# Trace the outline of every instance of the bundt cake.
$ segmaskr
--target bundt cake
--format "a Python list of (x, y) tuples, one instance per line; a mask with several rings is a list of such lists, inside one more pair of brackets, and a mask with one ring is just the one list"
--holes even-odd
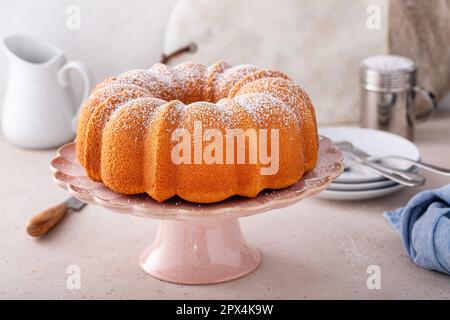
[(204, 203), (218, 202), (234, 195), (254, 197), (264, 189), (280, 189), (296, 183), (304, 174), (315, 167), (318, 151), (318, 137), (313, 106), (307, 94), (283, 73), (262, 69), (252, 65), (230, 66), (222, 60), (209, 67), (191, 62), (182, 63), (172, 68), (163, 64), (156, 64), (147, 70), (133, 70), (107, 79), (96, 86), (80, 111), (76, 141), (77, 157), (89, 177), (104, 184), (116, 192), (127, 194), (146, 193), (156, 200), (161, 202), (176, 195), (191, 202)]

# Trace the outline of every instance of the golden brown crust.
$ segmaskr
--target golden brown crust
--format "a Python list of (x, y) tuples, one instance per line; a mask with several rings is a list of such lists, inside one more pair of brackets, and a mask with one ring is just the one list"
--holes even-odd
[(172, 69), (177, 83), (178, 90), (177, 99), (181, 101), (185, 104), (189, 104), (197, 101), (201, 101), (203, 98), (204, 91), (206, 87), (207, 81), (206, 77), (208, 69), (203, 65), (196, 63), (190, 62), (186, 62), (176, 66)]
[[(284, 188), (296, 182), (305, 172), (313, 169), (317, 161), (318, 141), (316, 122), (313, 106), (307, 94), (284, 74), (278, 71), (266, 70), (250, 65), (232, 67), (221, 60), (208, 68), (199, 64), (188, 62), (171, 68), (159, 63), (148, 70), (132, 70), (116, 77), (112, 77), (97, 85), (85, 103), (80, 114), (77, 136), (77, 157), (92, 179), (102, 182), (116, 192), (131, 194), (146, 192), (157, 201), (163, 201), (175, 195), (189, 201), (204, 203), (221, 201), (233, 195), (253, 197), (266, 188)], [(220, 133), (224, 144), (229, 129), (256, 129), (260, 128), (277, 129), (279, 133), (279, 171), (272, 175), (261, 175), (261, 169), (266, 166), (258, 158), (256, 163), (234, 164), (221, 163), (175, 164), (171, 158), (171, 152), (178, 141), (172, 141), (172, 133), (177, 129), (186, 129), (192, 134), (196, 120), (202, 123), (203, 129), (214, 129)], [(246, 142), (245, 149), (246, 159), (249, 160), (250, 148)], [(201, 152), (206, 152), (208, 143), (204, 143)]]
[(262, 70), (248, 75), (239, 80), (231, 89), (229, 93), (228, 92), (228, 97), (233, 98), (240, 89), (248, 83), (250, 83), (257, 80), (265, 78), (282, 78), (290, 80), (288, 76), (283, 73), (279, 71), (267, 70)]
[(204, 94), (204, 101), (211, 102), (218, 102), (218, 95), (215, 89), (217, 87), (217, 83), (224, 72), (232, 66), (223, 61), (219, 61), (212, 65), (208, 69), (206, 86)]
[(107, 100), (100, 104), (92, 114), (89, 120), (85, 137), (85, 145), (89, 147), (84, 150), (84, 164), (86, 171), (91, 178), (96, 181), (102, 181), (101, 176), (101, 152), (103, 132), (105, 126), (114, 112), (122, 105), (130, 100), (148, 96), (148, 95), (145, 91), (133, 89), (125, 89), (117, 94), (110, 96)]
[[(101, 152), (101, 173), (103, 182), (110, 188), (117, 192), (129, 194), (135, 194), (147, 192), (146, 184), (148, 184), (146, 166), (151, 165), (147, 160), (143, 151), (148, 147), (147, 137), (151, 128), (153, 128), (152, 121), (153, 116), (161, 106), (167, 103), (163, 100), (154, 98), (140, 98), (127, 102), (113, 114), (114, 120), (107, 123), (104, 129)], [(128, 115), (132, 113), (134, 117)]]
[(111, 79), (116, 79), (112, 77), (99, 85), (97, 85), (88, 98), (84, 103), (80, 111), (78, 122), (77, 134), (76, 138), (77, 150), (77, 158), (80, 163), (84, 166), (84, 159), (85, 141), (86, 133), (89, 121), (94, 111), (106, 100), (111, 96), (119, 94), (125, 90), (139, 90), (145, 93), (144, 89), (143, 89), (134, 85), (126, 84), (117, 84), (113, 83)]
[(219, 77), (214, 89), (215, 93), (214, 97), (214, 101), (217, 101), (223, 98), (226, 98), (231, 90), (240, 80), (248, 75), (253, 74), (261, 70), (257, 66), (249, 65), (239, 65), (226, 69), (220, 77)]
[(146, 136), (144, 140), (145, 145), (141, 152), (144, 156), (144, 168), (143, 173), (145, 178), (144, 187), (145, 192), (157, 201), (161, 202), (177, 194), (178, 178), (178, 166), (174, 164), (171, 158), (171, 151), (175, 143), (171, 141), (172, 133), (179, 126), (179, 122), (183, 118), (184, 112), (183, 104), (178, 101), (173, 101), (163, 104), (154, 115), (152, 119), (152, 123), (147, 128)]
[(262, 78), (252, 82), (250, 82), (240, 87), (238, 91), (233, 96), (237, 96), (249, 93), (253, 93), (262, 92), (267, 93), (282, 101), (293, 110), (299, 122), (301, 134), (303, 138), (302, 141), (305, 157), (305, 165), (306, 171), (312, 170), (315, 166), (317, 161), (318, 147), (318, 136), (315, 116), (313, 106), (309, 98), (306, 94), (300, 87), (295, 85), (292, 81), (278, 77), (271, 77), (267, 78)]

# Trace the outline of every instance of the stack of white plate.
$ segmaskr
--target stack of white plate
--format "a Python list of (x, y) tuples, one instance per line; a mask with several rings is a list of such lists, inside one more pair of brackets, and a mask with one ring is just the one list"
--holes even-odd
[[(374, 198), (384, 196), (401, 190), (404, 186), (398, 184), (381, 176), (369, 168), (359, 164), (356, 164), (351, 160), (345, 157), (346, 169), (340, 177), (332, 183), (328, 189), (318, 195), (324, 198), (346, 200), (357, 200)], [(391, 155), (397, 155), (406, 157), (415, 160), (420, 160), (420, 153), (416, 146), (408, 140), (394, 134), (376, 130), (348, 127), (335, 127), (331, 128), (323, 128), (319, 129), (319, 134), (329, 138), (336, 142), (343, 141), (349, 141), (359, 148), (372, 156), (379, 157)], [(404, 162), (394, 161), (385, 162), (385, 164), (395, 168), (414, 171), (416, 169)]]

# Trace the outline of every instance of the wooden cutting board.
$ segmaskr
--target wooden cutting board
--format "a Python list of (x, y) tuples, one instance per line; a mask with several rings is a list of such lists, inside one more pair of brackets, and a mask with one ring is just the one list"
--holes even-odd
[[(418, 83), (435, 92), (440, 100), (450, 89), (450, 0), (320, 0), (245, 0), (183, 0), (177, 2), (169, 20), (165, 38), (165, 51), (170, 52), (192, 41), (198, 44), (199, 50), (194, 56), (185, 55), (174, 62), (191, 59), (208, 64), (223, 59), (233, 64), (250, 63), (284, 71), (305, 88), (312, 97), (315, 104), (320, 124), (357, 122), (359, 118), (359, 77), (358, 72), (360, 61), (367, 56), (385, 53), (404, 55), (416, 61), (418, 68)], [(380, 10), (381, 29), (369, 29), (366, 23), (374, 14), (369, 8), (375, 4)]]
[(450, 91), (450, 0), (391, 0), (389, 13), (390, 29), (389, 45), (391, 53), (407, 56), (415, 60), (418, 68), (418, 83), (433, 90), (440, 100)]
[[(208, 64), (223, 59), (232, 64), (249, 63), (284, 71), (307, 90), (314, 102), (320, 123), (332, 123), (357, 122), (359, 118), (358, 109), (359, 90), (358, 73), (360, 60), (370, 55), (387, 52), (387, 0), (281, 0), (277, 1), (267, 0), (183, 0), (177, 2), (170, 16), (165, 38), (165, 51), (170, 52), (179, 48), (192, 41), (198, 44), (198, 51), (193, 56), (185, 55), (171, 62), (176, 63), (187, 60), (192, 60)], [(367, 29), (367, 7), (374, 4), (382, 10), (380, 31)]]

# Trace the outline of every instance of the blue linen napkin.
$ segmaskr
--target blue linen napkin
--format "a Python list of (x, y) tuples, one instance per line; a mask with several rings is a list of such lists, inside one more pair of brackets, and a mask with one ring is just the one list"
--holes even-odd
[(401, 234), (405, 250), (414, 263), (420, 267), (430, 270), (436, 270), (450, 275), (450, 184), (439, 189), (423, 191), (412, 198), (404, 208), (399, 208), (393, 211), (384, 213), (385, 218), (394, 229)]

